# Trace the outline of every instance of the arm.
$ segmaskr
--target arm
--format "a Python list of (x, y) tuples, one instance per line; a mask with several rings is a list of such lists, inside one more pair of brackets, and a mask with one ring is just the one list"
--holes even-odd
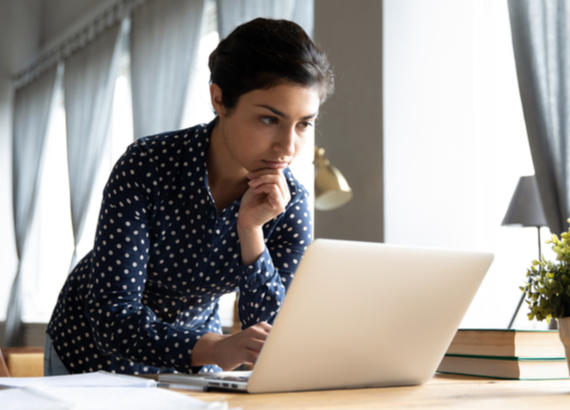
[[(274, 173), (263, 171), (253, 175), (255, 182), (250, 182), (250, 188), (242, 200), (238, 222), (238, 233), (241, 242), (242, 256), (239, 308), (242, 329), (263, 321), (272, 322), (280, 306), (290, 282), (293, 277), (302, 256), (312, 238), (312, 232), (306, 194), (300, 190), (294, 191), (295, 197), (290, 199), (288, 185), (282, 172), (278, 173), (279, 179), (274, 179)], [(272, 217), (280, 216), (276, 227), (265, 243), (260, 224), (269, 221), (268, 214)], [(249, 203), (254, 203), (256, 193), (264, 194), (266, 203), (260, 201), (261, 205), (270, 206), (276, 214), (267, 213), (260, 205), (244, 209), (250, 213), (243, 214), (242, 209)], [(255, 232), (252, 236), (255, 240), (246, 244), (244, 240), (251, 231)], [(244, 255), (249, 249), (255, 249), (255, 252)], [(253, 220), (257, 223), (244, 223)], [(244, 227), (251, 227), (249, 231)]]
[(155, 177), (153, 170), (149, 168), (145, 152), (136, 142), (116, 164), (105, 188), (93, 253), (93, 261), (88, 292), (86, 299), (85, 312), (99, 349), (135, 361), (159, 367), (172, 367), (180, 371), (190, 371), (192, 348), (202, 334), (174, 324), (164, 322), (147, 306), (142, 303), (143, 293), (147, 277), (150, 242), (150, 221), (158, 195), (152, 187)]
[[(192, 357), (194, 367), (213, 362), (225, 370), (230, 370), (241, 364), (254, 364), (271, 328), (267, 321), (273, 320), (305, 250), (311, 239), (311, 226), (306, 194), (302, 191), (295, 191), (295, 198), (290, 202), (289, 191), (282, 174), (270, 173), (281, 177), (279, 190), (275, 186), (258, 189), (263, 195), (257, 196), (254, 189), (250, 189), (243, 197), (238, 220), (238, 235), (240, 239), (242, 263), (241, 272), (239, 309), (243, 331), (230, 336), (207, 333), (196, 343)], [(261, 225), (280, 213), (279, 222), (266, 244)], [(269, 196), (272, 191), (275, 195), (273, 204), (269, 204)], [(246, 221), (257, 221), (249, 231)], [(262, 186), (263, 182), (258, 180), (258, 183), (250, 183), (250, 187)], [(285, 192), (282, 197), (277, 196), (281, 192)], [(268, 174), (262, 171), (261, 175)]]

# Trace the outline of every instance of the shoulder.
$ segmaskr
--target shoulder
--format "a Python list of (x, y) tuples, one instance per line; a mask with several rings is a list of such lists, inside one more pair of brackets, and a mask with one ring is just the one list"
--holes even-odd
[(193, 158), (197, 159), (204, 156), (207, 151), (207, 143), (210, 131), (210, 124), (201, 124), (190, 128), (166, 132), (141, 138), (131, 143), (116, 163), (110, 179), (116, 179), (129, 176), (146, 185), (159, 187), (161, 179), (169, 177), (179, 169), (191, 165)]
[(208, 124), (200, 124), (189, 128), (171, 131), (153, 135), (146, 136), (138, 139), (129, 145), (122, 157), (117, 161), (117, 166), (128, 167), (132, 167), (149, 172), (162, 173), (161, 171), (170, 172), (174, 169), (184, 165), (189, 166), (192, 160), (196, 161), (206, 156), (210, 132), (212, 123)]
[(155, 155), (166, 154), (179, 150), (185, 147), (204, 147), (206, 142), (210, 135), (212, 123), (207, 124), (201, 124), (185, 129), (170, 131), (158, 134), (147, 136), (140, 138), (131, 144), (127, 151), (134, 151), (151, 153)]

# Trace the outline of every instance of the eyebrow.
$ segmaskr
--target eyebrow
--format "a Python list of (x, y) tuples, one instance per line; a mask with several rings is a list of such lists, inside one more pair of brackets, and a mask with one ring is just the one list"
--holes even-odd
[[(284, 118), (288, 120), (289, 116), (282, 112), (268, 105), (262, 104), (256, 104), (255, 106), (261, 107), (269, 110), (275, 114), (276, 115)], [(318, 113), (314, 113), (309, 115), (301, 117), (302, 120), (306, 120), (311, 119), (316, 117)]]

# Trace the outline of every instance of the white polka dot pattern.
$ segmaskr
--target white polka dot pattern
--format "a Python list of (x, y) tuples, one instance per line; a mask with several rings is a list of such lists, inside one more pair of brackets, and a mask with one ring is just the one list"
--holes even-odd
[[(185, 372), (201, 370), (190, 367), (192, 349), (200, 336), (208, 332), (221, 332), (217, 301), (222, 294), (238, 290), (240, 320), (244, 328), (264, 320), (272, 323), (302, 256), (312, 238), (306, 191), (287, 168), (285, 172), (292, 198), (285, 212), (263, 226), (266, 247), (262, 255), (251, 265), (242, 265), (236, 225), (240, 202), (236, 201), (218, 214), (208, 184), (206, 162), (212, 123), (144, 138), (132, 144), (115, 166), (105, 188), (93, 250), (84, 257), (69, 276), (60, 294), (48, 327), (48, 332), (63, 363), (73, 373), (101, 370), (133, 374), (175, 370)], [(218, 371), (217, 366), (204, 366), (201, 371)]]

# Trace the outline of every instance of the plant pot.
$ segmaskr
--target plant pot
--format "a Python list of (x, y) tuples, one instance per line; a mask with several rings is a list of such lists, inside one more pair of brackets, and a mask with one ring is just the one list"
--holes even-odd
[(559, 335), (562, 342), (565, 348), (567, 363), (570, 371), (570, 317), (566, 317), (562, 318), (558, 318)]

